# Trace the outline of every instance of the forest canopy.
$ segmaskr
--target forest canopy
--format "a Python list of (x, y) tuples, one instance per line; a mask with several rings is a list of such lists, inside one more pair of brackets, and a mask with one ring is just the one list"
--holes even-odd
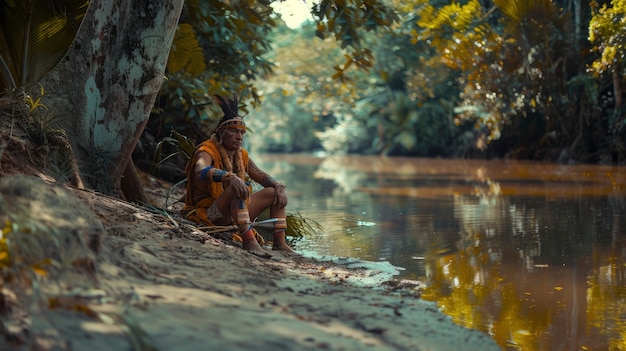
[[(624, 163), (624, 112), (623, 108), (625, 8), (624, 1), (590, 2), (512, 0), (447, 2), (415, 0), (390, 3), (392, 9), (372, 8), (357, 21), (348, 2), (344, 11), (337, 10), (334, 16), (325, 17), (326, 2), (313, 7), (314, 20), (294, 29), (287, 28), (278, 18), (264, 35), (265, 51), (247, 62), (253, 73), (247, 76), (244, 84), (233, 76), (221, 76), (213, 69), (208, 70), (213, 76), (200, 83), (199, 93), (239, 91), (248, 98), (249, 148), (268, 152), (311, 152), (375, 154), (432, 157), (503, 157), (561, 162)], [(208, 134), (217, 115), (211, 108), (194, 111), (192, 106), (169, 110), (172, 101), (191, 101), (172, 95), (172, 83), (178, 88), (191, 82), (187, 78), (168, 83), (161, 94), (169, 99), (160, 120), (165, 121), (175, 115), (202, 125)], [(174, 50), (170, 62), (177, 58)]]
[[(387, 1), (359, 0), (307, 2), (313, 19), (292, 30), (286, 26), (269, 1), (244, 0), (228, 1), (185, 1), (167, 64), (166, 76), (135, 157), (153, 159), (154, 144), (176, 132), (196, 143), (209, 136), (220, 116), (212, 101), (212, 96), (238, 94), (250, 128), (248, 147), (263, 152), (311, 152), (376, 154), (433, 157), (504, 157), (563, 162), (624, 163), (625, 118), (623, 101), (626, 1), (479, 0), (457, 1)], [(2, 55), (4, 88), (23, 84), (35, 84), (51, 63), (20, 65), (25, 57), (6, 54), (18, 51), (15, 38), (25, 34), (16, 30), (10, 1), (2, 4)], [(73, 11), (50, 17), (42, 28), (55, 28), (60, 39), (53, 42), (57, 53), (49, 58), (59, 60), (59, 53), (77, 29), (88, 1), (64, 1)], [(33, 40), (32, 53), (47, 52), (50, 48)], [(18, 67), (30, 67), (27, 75)], [(46, 17), (36, 10), (40, 21)]]

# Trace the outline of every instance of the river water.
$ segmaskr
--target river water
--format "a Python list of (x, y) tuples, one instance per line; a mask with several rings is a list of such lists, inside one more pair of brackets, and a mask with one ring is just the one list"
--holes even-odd
[(399, 268), (397, 279), (417, 280), (425, 284), (421, 298), (433, 301), (458, 324), (487, 332), (506, 350), (626, 350), (626, 167), (587, 165), (559, 165), (528, 162), (344, 156), (276, 155), (252, 155), (259, 166), (287, 185), (289, 198), (288, 213), (299, 212), (303, 217), (319, 223), (323, 228), (316, 237), (306, 238), (295, 243), (296, 250), (341, 257), (352, 257), (375, 262), (387, 262)]

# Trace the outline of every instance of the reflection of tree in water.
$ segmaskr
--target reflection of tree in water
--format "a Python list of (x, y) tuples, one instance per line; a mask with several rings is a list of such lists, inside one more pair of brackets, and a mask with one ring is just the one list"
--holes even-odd
[(601, 245), (597, 245), (593, 251), (592, 262), (593, 269), (589, 274), (589, 286), (586, 297), (588, 302), (587, 319), (589, 326), (594, 328), (594, 332), (605, 335), (607, 330), (612, 334), (618, 334), (616, 338), (609, 337), (608, 345), (603, 345), (605, 349), (614, 350), (626, 350), (626, 320), (623, 315), (626, 311), (626, 246), (625, 217), (623, 210), (625, 206), (626, 198), (621, 194), (613, 194), (609, 199), (609, 210), (606, 217), (612, 218), (610, 234)]
[(587, 293), (588, 307), (586, 313), (587, 321), (590, 329), (595, 333), (602, 335), (608, 339), (608, 345), (599, 345), (608, 350), (626, 350), (626, 319), (623, 318), (626, 304), (626, 268), (623, 257), (619, 262), (607, 262), (606, 258), (613, 258), (610, 256), (597, 257), (598, 260), (603, 262), (594, 262), (599, 265), (589, 277), (589, 288)]
[(352, 193), (354, 189), (362, 185), (363, 181), (367, 174), (359, 171), (353, 167), (349, 167), (344, 163), (342, 163), (343, 157), (326, 157), (315, 172), (313, 177), (316, 179), (323, 179), (332, 180), (337, 187), (337, 190), (346, 194)]
[[(581, 198), (577, 201), (546, 198), (514, 198), (481, 200), (470, 196), (455, 196), (455, 219), (459, 221), (462, 229), (455, 243), (457, 252), (442, 254), (434, 251), (426, 260), (428, 279), (424, 297), (437, 302), (459, 324), (487, 331), (503, 346), (508, 345), (514, 349), (570, 349), (592, 346), (603, 342), (620, 343), (626, 333), (626, 323), (622, 322), (626, 298), (625, 257), (623, 250), (605, 250), (614, 246), (615, 227), (624, 228), (623, 221), (619, 214), (608, 211), (613, 205), (603, 198)], [(608, 329), (607, 334), (596, 339), (595, 335)], [(592, 288), (587, 292), (587, 279)]]
[[(458, 227), (453, 219), (448, 206), (443, 210), (448, 212), (442, 216), (441, 202), (428, 199), (438, 192), (449, 193), (448, 187), (456, 181), (449, 179), (432, 179), (415, 186), (416, 173), (425, 173), (431, 178), (431, 169), (427, 167), (421, 168), (418, 163), (400, 159), (381, 157), (326, 157), (314, 174), (316, 179), (332, 180), (336, 186), (332, 200), (344, 204), (344, 214), (350, 218), (342, 223), (342, 232), (352, 237), (344, 245), (358, 245), (359, 252), (355, 253), (359, 258), (376, 260), (393, 258), (394, 265), (405, 267), (416, 264), (412, 257), (423, 254), (434, 242), (426, 235), (421, 234), (435, 231), (448, 233)], [(371, 227), (359, 227), (354, 225), (354, 219), (376, 223)], [(415, 201), (421, 196), (426, 198)], [(349, 246), (346, 252), (352, 252)]]

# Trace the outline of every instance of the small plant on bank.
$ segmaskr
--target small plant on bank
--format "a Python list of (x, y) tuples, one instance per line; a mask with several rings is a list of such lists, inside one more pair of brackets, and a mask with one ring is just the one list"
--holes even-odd
[(76, 186), (80, 178), (78, 171), (78, 167), (74, 158), (67, 134), (63, 129), (55, 127), (58, 124), (59, 118), (51, 115), (47, 107), (41, 102), (45, 92), (44, 87), (40, 86), (39, 96), (25, 95), (24, 99), (28, 112), (28, 116), (25, 129), (28, 134), (31, 141), (37, 146), (37, 150), (43, 158), (44, 166), (55, 179), (59, 183), (71, 182)]

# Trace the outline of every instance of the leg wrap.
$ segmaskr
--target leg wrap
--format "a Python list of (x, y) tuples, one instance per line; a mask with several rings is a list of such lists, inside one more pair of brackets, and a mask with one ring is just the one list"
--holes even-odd
[(241, 235), (241, 241), (244, 242), (251, 240), (256, 240), (262, 247), (266, 243), (264, 238), (263, 238), (250, 224)]
[(278, 217), (277, 220), (274, 224), (274, 231), (283, 231), (287, 229), (287, 223), (286, 218), (284, 218)]
[(238, 225), (246, 224), (250, 224), (250, 219), (248, 210), (245, 201), (241, 200), (238, 207), (236, 221)]
[(252, 228), (251, 226), (247, 226), (249, 227), (245, 230), (241, 232), (241, 237), (243, 242), (251, 240), (256, 239), (256, 233)]

